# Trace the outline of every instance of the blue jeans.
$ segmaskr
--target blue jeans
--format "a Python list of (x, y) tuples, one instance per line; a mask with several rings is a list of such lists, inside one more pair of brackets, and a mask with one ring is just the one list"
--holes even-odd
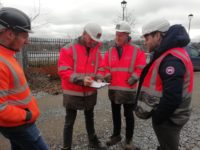
[(13, 128), (0, 129), (0, 131), (4, 136), (10, 140), (11, 145), (11, 149), (14, 150), (47, 150), (49, 149), (47, 145), (44, 141), (41, 135), (39, 130), (38, 129), (35, 124), (30, 125), (26, 126), (25, 126), (22, 128), (17, 129)]

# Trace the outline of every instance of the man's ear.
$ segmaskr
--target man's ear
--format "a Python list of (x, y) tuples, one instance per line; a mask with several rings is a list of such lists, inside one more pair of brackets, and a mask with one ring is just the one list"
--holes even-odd
[(130, 35), (128, 35), (128, 42), (132, 40), (130, 39), (132, 39)]
[(13, 32), (9, 29), (6, 29), (2, 30), (0, 34), (1, 38), (1, 40), (6, 46), (7, 44), (8, 43), (11, 41), (12, 41), (12, 38), (13, 40), (15, 36)]
[(127, 34), (126, 41), (127, 44), (130, 40), (129, 34)]
[(155, 34), (156, 40), (159, 44), (161, 42), (163, 37), (162, 36), (161, 32), (158, 32)]
[(8, 39), (9, 40), (11, 40), (15, 38), (15, 35), (13, 31), (9, 29), (8, 28), (5, 32), (6, 36)]
[(159, 42), (162, 38), (162, 36), (160, 32), (156, 32), (155, 36), (158, 41), (159, 39)]

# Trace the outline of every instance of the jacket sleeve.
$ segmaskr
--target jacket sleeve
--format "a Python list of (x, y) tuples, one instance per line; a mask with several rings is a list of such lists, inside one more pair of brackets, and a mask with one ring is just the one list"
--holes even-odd
[(143, 51), (138, 48), (138, 50), (135, 62), (133, 73), (131, 76), (132, 77), (137, 80), (138, 80), (143, 69), (146, 65), (146, 57), (144, 51)]
[(160, 66), (159, 71), (160, 76), (163, 82), (163, 95), (160, 99), (160, 103), (159, 103), (157, 108), (153, 113), (152, 118), (155, 124), (160, 124), (169, 119), (169, 118), (177, 108), (180, 104), (182, 101), (182, 89), (184, 81), (184, 75), (186, 71), (185, 67), (182, 61), (179, 59), (171, 55), (168, 55), (163, 61)]
[(58, 73), (61, 79), (68, 80), (73, 82), (72, 80), (74, 71), (73, 66), (74, 68), (73, 55), (72, 48), (71, 46), (68, 48), (65, 47), (61, 48), (58, 61)]
[(12, 125), (12, 123), (16, 124), (17, 123), (25, 122), (26, 116), (26, 111), (23, 109), (16, 106), (10, 105), (9, 104), (6, 100), (9, 93), (7, 92), (10, 87), (10, 85), (9, 85), (12, 79), (10, 74), (10, 70), (4, 64), (0, 63), (0, 97), (0, 125), (8, 123), (8, 124)]
[(110, 64), (109, 63), (109, 50), (105, 53), (103, 62), (104, 68), (104, 79), (106, 82), (110, 82), (111, 80)]
[(104, 76), (105, 72), (104, 64), (103, 61), (100, 51), (98, 51), (98, 60), (99, 58), (98, 62), (98, 66), (96, 76), (96, 80), (101, 79), (102, 80)]

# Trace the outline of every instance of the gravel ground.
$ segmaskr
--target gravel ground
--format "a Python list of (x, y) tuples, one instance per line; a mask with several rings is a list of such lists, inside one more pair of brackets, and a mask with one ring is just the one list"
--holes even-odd
[[(35, 94), (38, 99), (39, 107), (40, 105), (41, 115), (37, 122), (37, 124), (41, 131), (43, 136), (48, 144), (51, 150), (59, 150), (62, 145), (62, 133), (63, 129), (65, 112), (62, 106), (62, 95), (50, 95), (44, 92), (39, 92)], [(200, 150), (200, 103), (200, 94), (199, 90), (200, 80), (200, 73), (195, 72), (195, 84), (192, 103), (193, 108), (191, 117), (188, 123), (184, 127), (181, 133), (180, 150)], [(107, 88), (99, 89), (98, 98), (98, 102), (95, 108), (95, 126), (97, 134), (104, 145), (105, 142), (112, 133), (112, 121), (111, 114), (110, 103), (107, 96)], [(135, 124), (135, 131), (133, 140), (136, 146), (138, 146), (143, 150), (155, 150), (157, 145), (157, 140), (152, 129), (151, 120), (143, 120), (136, 118)], [(75, 124), (74, 128), (73, 143), (73, 150), (88, 150), (87, 145), (88, 143), (86, 131), (85, 132), (84, 116), (82, 111), (79, 111)], [(119, 150), (123, 149), (124, 141), (124, 130), (125, 126), (123, 117), (122, 122), (122, 132), (123, 140), (118, 144), (112, 147), (108, 148), (108, 150)], [(8, 141), (0, 135), (0, 150), (8, 150), (10, 149)]]

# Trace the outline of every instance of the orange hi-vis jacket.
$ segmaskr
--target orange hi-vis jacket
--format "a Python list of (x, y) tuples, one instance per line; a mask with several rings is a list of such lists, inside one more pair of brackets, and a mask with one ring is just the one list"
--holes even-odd
[[(17, 61), (14, 57), (15, 52), (6, 48), (2, 46), (0, 46), (0, 97), (0, 127), (14, 127), (29, 123), (33, 123), (38, 118), (39, 114), (39, 112), (37, 104), (35, 99), (32, 95), (28, 85), (23, 71), (21, 67)], [(27, 111), (24, 109), (28, 109), (32, 114), (32, 118), (28, 121), (24, 121), (26, 120), (26, 115)]]
[(115, 90), (130, 91), (136, 91), (137, 85), (139, 83), (137, 83), (133, 85), (132, 86), (128, 84), (128, 79), (131, 77), (137, 80), (139, 79), (141, 73), (143, 68), (145, 67), (146, 63), (145, 53), (139, 49), (139, 48), (128, 43), (127, 44), (123, 46), (123, 50), (121, 58), (119, 60), (117, 49), (114, 47), (113, 47), (106, 52), (104, 59), (105, 72), (105, 76), (111, 75), (112, 79), (111, 78), (111, 83), (109, 87), (109, 89)]
[[(182, 61), (185, 66), (186, 70), (184, 77), (184, 81), (182, 97), (183, 98), (182, 103), (175, 111), (173, 115), (170, 118), (174, 123), (179, 124), (185, 123), (189, 118), (190, 114), (190, 103), (192, 94), (193, 86), (193, 66), (189, 57), (186, 51), (182, 48), (174, 48), (172, 49), (167, 51), (163, 54), (153, 63), (148, 72), (143, 82), (141, 89), (141, 97), (138, 102), (138, 106), (140, 107), (141, 106), (146, 109), (146, 111), (152, 112), (150, 111), (155, 108), (152, 108), (159, 103), (161, 96), (162, 98), (163, 88), (162, 81), (159, 75), (158, 70), (159, 72), (159, 67), (162, 61), (166, 56), (170, 54), (178, 58)], [(148, 102), (149, 99), (149, 105), (145, 105), (148, 104), (144, 102), (145, 98)]]
[(84, 78), (85, 76), (89, 76), (93, 78), (98, 78), (103, 77), (103, 72), (104, 74), (103, 68), (102, 57), (99, 50), (99, 45), (98, 45), (94, 48), (90, 49), (88, 53), (86, 49), (82, 44), (81, 45), (78, 41), (74, 41), (70, 46), (66, 45), (65, 47), (61, 48), (60, 54), (58, 62), (58, 72), (61, 78), (62, 84), (63, 94), (66, 94), (76, 96), (88, 96), (93, 94), (97, 92), (96, 89), (89, 87), (83, 86), (73, 83), (74, 78), (78, 77), (80, 78)]

